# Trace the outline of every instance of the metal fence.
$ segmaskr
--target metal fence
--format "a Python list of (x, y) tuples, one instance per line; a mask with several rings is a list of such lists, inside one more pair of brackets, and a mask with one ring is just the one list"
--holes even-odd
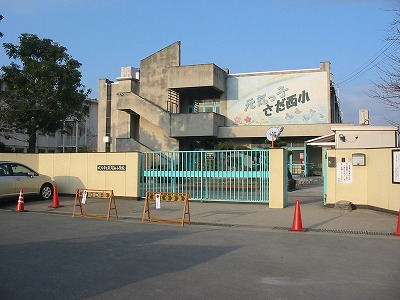
[(190, 194), (190, 200), (211, 201), (246, 202), (268, 202), (268, 180), (269, 176), (268, 159), (268, 150), (214, 150), (212, 151), (182, 151), (160, 152), (146, 152), (141, 154), (141, 196), (144, 197), (147, 191), (156, 192), (184, 192)]

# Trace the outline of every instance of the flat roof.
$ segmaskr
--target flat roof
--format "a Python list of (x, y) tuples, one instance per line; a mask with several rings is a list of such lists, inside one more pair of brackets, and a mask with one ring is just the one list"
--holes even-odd
[(330, 134), (315, 138), (306, 141), (304, 142), (308, 145), (315, 146), (335, 146), (335, 133), (332, 133)]
[(400, 129), (396, 126), (373, 126), (369, 125), (353, 126), (340, 126), (334, 125), (330, 127), (332, 131), (397, 131)]
[(314, 68), (312, 69), (305, 69), (289, 70), (269, 71), (258, 72), (238, 73), (227, 74), (227, 77), (247, 76), (251, 76), (251, 75), (255, 76), (260, 75), (271, 75), (285, 73), (295, 73), (308, 72), (325, 71), (318, 68)]

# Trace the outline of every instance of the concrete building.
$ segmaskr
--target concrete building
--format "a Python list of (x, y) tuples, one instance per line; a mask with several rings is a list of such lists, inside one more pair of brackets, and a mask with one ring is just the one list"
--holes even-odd
[(114, 82), (107, 79), (99, 79), (98, 152), (104, 152), (195, 150), (200, 149), (212, 149), (220, 142), (232, 142), (234, 146), (245, 146), (251, 149), (270, 147), (270, 142), (265, 140), (270, 129), (281, 128), (280, 139), (291, 152), (290, 163), (294, 175), (310, 175), (322, 168), (322, 148), (306, 145), (307, 140), (331, 134), (331, 125), (342, 122), (340, 108), (332, 80), (329, 62), (321, 62), (319, 68), (298, 70), (237, 74), (229, 74), (229, 70), (221, 68), (212, 63), (208, 64), (181, 66), (180, 41), (175, 43), (141, 60), (139, 69), (128, 67), (122, 67), (121, 76)]
[(78, 121), (74, 119), (66, 119), (64, 127), (64, 132), (57, 132), (57, 152), (79, 152), (83, 151), (96, 152), (97, 148), (97, 143), (98, 135), (97, 137), (98, 115), (98, 103), (97, 99), (87, 99), (90, 101), (89, 112), (88, 116), (82, 121)]

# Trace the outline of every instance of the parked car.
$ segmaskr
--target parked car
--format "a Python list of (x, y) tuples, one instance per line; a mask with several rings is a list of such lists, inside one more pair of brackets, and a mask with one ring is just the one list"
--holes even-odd
[(27, 166), (17, 162), (5, 161), (0, 161), (0, 198), (7, 198), (19, 195), (21, 187), (23, 190), (24, 195), (34, 195), (39, 196), (43, 199), (49, 199), (53, 197), (53, 189), (55, 182), (48, 176), (40, 174)]

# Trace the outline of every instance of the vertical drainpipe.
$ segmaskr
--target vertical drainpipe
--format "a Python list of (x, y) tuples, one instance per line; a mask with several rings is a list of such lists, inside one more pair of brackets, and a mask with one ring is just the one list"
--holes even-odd
[(63, 121), (63, 125), (62, 138), (62, 153), (65, 153), (65, 121)]
[(79, 121), (75, 120), (75, 132), (76, 130), (75, 137), (75, 144), (76, 142), (75, 148), (77, 154), (78, 152), (78, 130), (79, 132), (78, 127), (78, 122)]
[(84, 142), (87, 149), (89, 148), (88, 145), (88, 138), (87, 134), (88, 128), (88, 119), (85, 118), (85, 127)]
[[(112, 82), (108, 80), (106, 82), (106, 101), (107, 99), (106, 106), (106, 136), (110, 138), (111, 136), (111, 86)], [(111, 152), (111, 144), (110, 146), (111, 140), (107, 141), (105, 147), (105, 152)]]

